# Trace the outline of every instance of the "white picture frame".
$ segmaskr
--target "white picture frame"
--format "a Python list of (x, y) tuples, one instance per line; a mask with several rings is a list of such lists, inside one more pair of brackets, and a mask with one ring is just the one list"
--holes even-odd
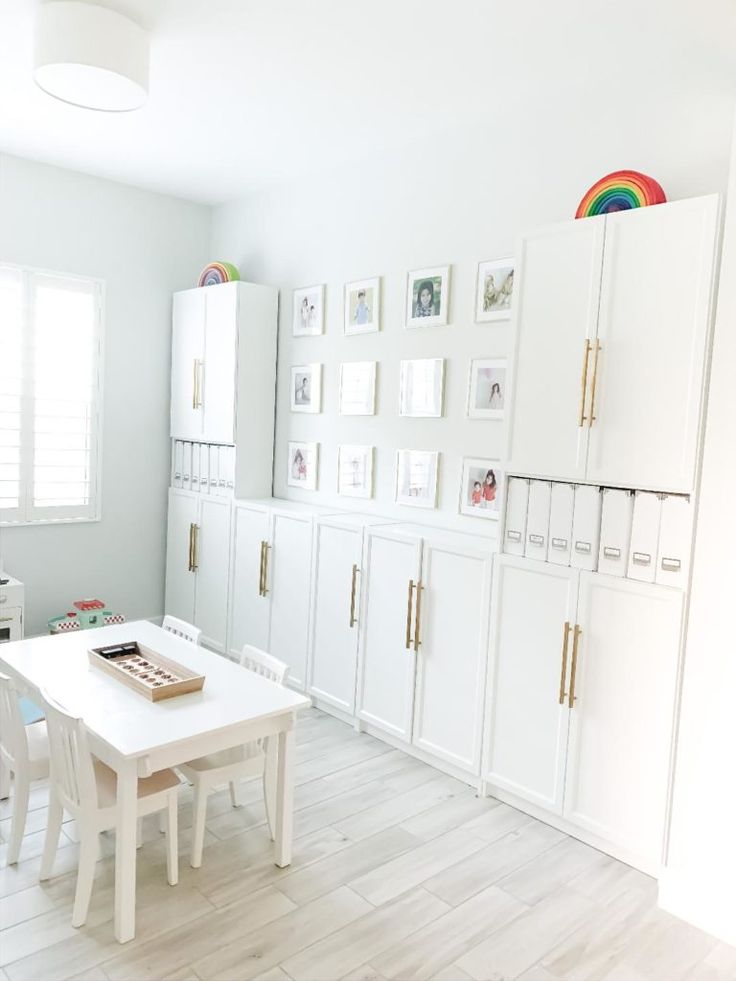
[(290, 396), (290, 407), (292, 412), (319, 413), (321, 409), (322, 363), (313, 363), (291, 367)]
[(344, 334), (348, 336), (376, 332), (380, 331), (381, 305), (381, 277), (370, 278), (345, 284), (344, 291)]
[(446, 265), (409, 271), (407, 278), (406, 313), (406, 328), (419, 328), (448, 325), (450, 290), (450, 266)]
[(373, 467), (374, 447), (366, 445), (339, 445), (338, 450), (337, 472), (338, 482), (337, 491), (338, 495), (366, 499), (370, 499), (373, 495)]
[(508, 320), (511, 316), (513, 301), (513, 292), (515, 265), (515, 260), (513, 256), (480, 262), (478, 266), (476, 289), (476, 309), (475, 320), (479, 323), (494, 322)]
[[(503, 473), (500, 467), (500, 460), (481, 458), (464, 458), (460, 485), (459, 514), (493, 520), (499, 520), (502, 504)], [(487, 488), (490, 479), (488, 475), (492, 475), (492, 498)]]
[(361, 362), (342, 362), (340, 366), (339, 393), (339, 415), (375, 415), (376, 374), (377, 364), (374, 360)]
[(313, 442), (289, 441), (288, 446), (287, 473), (287, 485), (305, 490), (316, 490), (317, 484), (319, 453), (319, 443)]
[(411, 450), (406, 449), (397, 451), (395, 499), (398, 504), (427, 509), (435, 509), (437, 501), (438, 471), (439, 455), (438, 451)]
[(324, 333), (325, 285), (321, 284), (295, 289), (293, 295), (292, 332), (294, 337), (320, 335)]
[(402, 360), (400, 364), (399, 415), (405, 417), (440, 418), (443, 413), (445, 360), (440, 358)]
[(502, 420), (505, 414), (507, 395), (506, 379), (507, 375), (507, 358), (477, 358), (470, 361), (466, 414), (469, 419), (479, 419)]

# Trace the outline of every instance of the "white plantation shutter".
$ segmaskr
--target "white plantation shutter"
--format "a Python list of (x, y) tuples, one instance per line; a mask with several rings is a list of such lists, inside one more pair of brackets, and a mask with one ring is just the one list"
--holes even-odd
[[(89, 519), (97, 516), (98, 431), (99, 427), (101, 285), (94, 281), (0, 266), (0, 295), (0, 455), (0, 482), (0, 513), (0, 522), (7, 523)], [(6, 331), (6, 321), (17, 329)]]

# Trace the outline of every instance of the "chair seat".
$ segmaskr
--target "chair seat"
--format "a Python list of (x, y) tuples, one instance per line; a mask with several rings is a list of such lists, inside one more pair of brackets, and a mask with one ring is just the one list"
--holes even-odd
[(197, 772), (204, 772), (231, 766), (240, 763), (244, 763), (264, 755), (261, 746), (256, 742), (252, 742), (245, 745), (235, 747), (209, 754), (183, 764), (179, 767), (183, 772), (187, 769)]
[(32, 762), (47, 760), (49, 756), (49, 748), (46, 721), (40, 720), (25, 727), (28, 742), (29, 760)]
[[(100, 761), (95, 759), (93, 764), (97, 788), (98, 807), (105, 808), (115, 806), (117, 799), (117, 776), (116, 772)], [(137, 794), (139, 799), (168, 790), (180, 784), (180, 780), (173, 770), (165, 769), (155, 773), (150, 777), (138, 779)]]

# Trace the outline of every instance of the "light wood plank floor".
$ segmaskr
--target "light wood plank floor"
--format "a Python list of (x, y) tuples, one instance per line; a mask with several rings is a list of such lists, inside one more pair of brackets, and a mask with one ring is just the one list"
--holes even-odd
[[(477, 799), (469, 787), (313, 709), (299, 723), (294, 862), (286, 871), (274, 867), (257, 780), (243, 786), (244, 807), (232, 809), (226, 789), (210, 798), (203, 868), (191, 870), (186, 859), (191, 823), (191, 792), (182, 792), (180, 885), (172, 889), (166, 885), (164, 842), (153, 818), (146, 820), (145, 842), (138, 854), (137, 939), (120, 947), (112, 935), (113, 839), (105, 835), (88, 922), (80, 931), (70, 927), (76, 853), (74, 823), (65, 824), (54, 879), (41, 886), (37, 880), (46, 814), (47, 788), (35, 786), (20, 864), (0, 871), (0, 981), (158, 979), (259, 979), (272, 981), (418, 979), (451, 981), (735, 981), (736, 950), (656, 909), (653, 880), (498, 801)], [(0, 804), (0, 836), (7, 841), (9, 804)]]

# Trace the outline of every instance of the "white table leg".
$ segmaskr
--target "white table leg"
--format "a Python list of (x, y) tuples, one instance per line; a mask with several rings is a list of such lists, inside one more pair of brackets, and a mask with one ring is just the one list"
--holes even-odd
[(137, 781), (138, 777), (136, 760), (124, 760), (117, 772), (118, 777), (117, 790), (118, 821), (116, 829), (115, 874), (115, 899), (114, 920), (115, 936), (119, 943), (124, 943), (134, 938), (135, 930), (136, 852), (137, 822)]
[(291, 728), (278, 734), (278, 755), (275, 840), (275, 864), (282, 868), (291, 864), (291, 858), (293, 827), (294, 787), (294, 730)]

